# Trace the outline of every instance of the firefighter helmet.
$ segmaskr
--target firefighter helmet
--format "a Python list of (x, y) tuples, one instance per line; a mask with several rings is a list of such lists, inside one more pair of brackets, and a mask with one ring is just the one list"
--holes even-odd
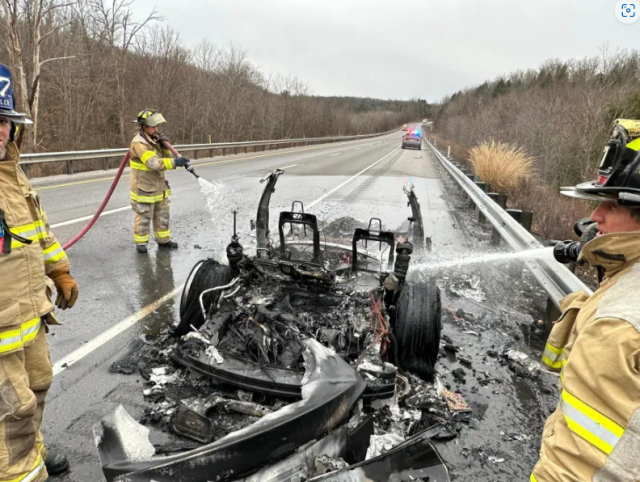
[(7, 66), (3, 64), (0, 64), (0, 118), (4, 118), (11, 121), (11, 125), (10, 140), (13, 141), (17, 133), (18, 129), (17, 124), (32, 124), (32, 121), (28, 118), (26, 113), (20, 113), (15, 110), (15, 101), (13, 89), (13, 82), (11, 73)]
[(144, 109), (139, 113), (135, 122), (141, 125), (146, 126), (153, 127), (158, 126), (166, 122), (162, 114), (152, 109)]
[(579, 184), (574, 187), (561, 187), (561, 193), (571, 197), (595, 201), (617, 201), (620, 205), (635, 206), (640, 206), (640, 120), (618, 119), (614, 121), (613, 131), (610, 139), (604, 149), (602, 157), (598, 166), (598, 176), (596, 180)]

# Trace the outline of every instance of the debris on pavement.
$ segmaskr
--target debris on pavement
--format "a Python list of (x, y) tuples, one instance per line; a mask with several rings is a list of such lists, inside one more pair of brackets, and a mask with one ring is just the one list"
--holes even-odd
[(461, 394), (446, 390), (443, 392), (443, 396), (447, 404), (452, 411), (461, 413), (472, 412), (472, 410), (469, 406), (464, 399)]
[(531, 359), (527, 354), (511, 349), (504, 354), (510, 363), (510, 365), (518, 375), (533, 378), (537, 377), (541, 367), (539, 363)]

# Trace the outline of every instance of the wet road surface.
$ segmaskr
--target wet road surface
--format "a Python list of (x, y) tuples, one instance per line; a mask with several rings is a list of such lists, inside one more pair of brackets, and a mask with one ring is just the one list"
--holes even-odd
[[(129, 209), (129, 177), (123, 179), (106, 210), (121, 209), (102, 217), (86, 237), (68, 251), (73, 275), (80, 285), (80, 300), (74, 309), (60, 314), (63, 326), (53, 328), (48, 338), (56, 374), (48, 399), (43, 428), (46, 444), (69, 455), (73, 469), (57, 480), (80, 482), (103, 480), (92, 434), (92, 426), (121, 402), (134, 417), (140, 416), (144, 407), (141, 378), (110, 373), (108, 366), (134, 349), (140, 338), (176, 321), (181, 287), (192, 266), (202, 258), (220, 255), (232, 231), (219, 229), (219, 216), (231, 221), (230, 213), (216, 213), (214, 221), (196, 180), (185, 171), (168, 173), (172, 189), (172, 237), (181, 244), (177, 252), (158, 251), (152, 241), (148, 256), (136, 253), (132, 238), (133, 213)], [(434, 253), (473, 248), (475, 241), (468, 236), (470, 220), (465, 218), (454, 186), (442, 176), (436, 160), (426, 151), (400, 150), (400, 132), (382, 137), (347, 143), (224, 157), (197, 161), (196, 170), (205, 179), (219, 181), (234, 194), (245, 219), (254, 219), (263, 185), (258, 181), (274, 168), (286, 168), (271, 199), (271, 233), (277, 233), (275, 212), (290, 209), (293, 200), (299, 200), (324, 222), (347, 215), (366, 222), (372, 217), (380, 217), (385, 228), (396, 229), (410, 214), (401, 186), (411, 179), (422, 208), (426, 236), (432, 237)], [(505, 278), (503, 271), (482, 277), (488, 299), (483, 304), (447, 294), (448, 274), (441, 275), (445, 307), (454, 312), (461, 307), (482, 320), (471, 329), (448, 317), (445, 331), (455, 344), (463, 346), (474, 366), (486, 365), (483, 371), (500, 370), (500, 387), (472, 383), (456, 387), (487, 415), (479, 422), (486, 430), (470, 429), (458, 439), (438, 447), (447, 463), (460, 475), (484, 472), (491, 477), (479, 480), (513, 480), (527, 477), (537, 450), (537, 432), (554, 399), (549, 393), (546, 400), (538, 399), (539, 388), (551, 392), (553, 377), (532, 384), (518, 379), (505, 366), (486, 356), (486, 350), (517, 341), (513, 334), (521, 329), (505, 312), (535, 309), (535, 302), (514, 301), (514, 308), (492, 292), (504, 293), (502, 285), (491, 286), (492, 278)], [(109, 185), (114, 172), (102, 172), (35, 181), (57, 238), (63, 243), (72, 238), (85, 224), (76, 220), (94, 213)], [(505, 440), (503, 423), (520, 425), (528, 433), (518, 447)], [(487, 455), (502, 450), (511, 461), (493, 465), (477, 453), (486, 446)], [(451, 383), (451, 371), (459, 365), (455, 358), (441, 357), (443, 382)], [(254, 240), (245, 222), (238, 226), (245, 249), (251, 254)], [(101, 336), (116, 325), (123, 330), (104, 343)], [(73, 358), (74, 352), (88, 346), (83, 358)], [(499, 316), (507, 319), (502, 330), (495, 328)], [(463, 270), (450, 277), (467, 276)], [(481, 336), (464, 331), (484, 332)], [(525, 453), (518, 460), (517, 450)]]

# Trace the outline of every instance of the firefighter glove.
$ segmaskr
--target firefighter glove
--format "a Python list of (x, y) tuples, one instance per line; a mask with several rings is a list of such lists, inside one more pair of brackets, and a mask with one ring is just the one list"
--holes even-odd
[(79, 292), (77, 283), (70, 275), (68, 269), (53, 270), (48, 276), (52, 279), (57, 289), (57, 293), (56, 306), (61, 309), (72, 308), (77, 300)]
[(558, 242), (554, 247), (553, 252), (554, 258), (559, 262), (565, 264), (577, 261), (582, 248), (582, 243), (578, 241), (567, 240)]
[(162, 134), (158, 134), (157, 139), (158, 142), (161, 143), (169, 142), (169, 138), (166, 135)]
[(181, 156), (174, 158), (175, 167), (184, 167), (188, 168), (190, 165), (190, 161), (188, 158)]

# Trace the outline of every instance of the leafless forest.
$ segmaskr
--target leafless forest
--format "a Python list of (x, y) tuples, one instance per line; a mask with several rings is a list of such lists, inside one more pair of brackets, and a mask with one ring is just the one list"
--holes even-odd
[(549, 61), (538, 69), (515, 72), (457, 93), (446, 99), (436, 109), (436, 132), (442, 142), (452, 144), (452, 152), (460, 159), (468, 159), (467, 150), (489, 139), (510, 143), (521, 147), (534, 159), (533, 168), (534, 175), (509, 193), (512, 207), (533, 210), (536, 214), (535, 230), (547, 238), (567, 237), (572, 233), (571, 225), (580, 217), (588, 215), (591, 207), (588, 203), (569, 200), (557, 194), (559, 186), (594, 179), (596, 166), (609, 135), (613, 120), (617, 118), (640, 118), (640, 51), (604, 52), (599, 57), (567, 61)]
[(133, 15), (131, 0), (1, 0), (0, 37), (5, 41), (0, 47), (1, 60), (13, 69), (18, 108), (29, 113), (35, 124), (19, 133), (23, 152), (57, 151), (126, 146), (133, 132), (132, 121), (140, 110), (147, 107), (160, 110), (170, 123), (165, 129), (175, 143), (192, 143), (328, 136), (386, 131), (408, 121), (428, 116), (430, 107), (424, 100), (394, 101), (360, 98), (330, 98), (313, 96), (310, 88), (297, 78), (264, 74), (248, 60), (247, 53), (235, 46), (216, 46), (205, 40), (195, 46), (184, 45), (176, 31), (153, 10), (144, 19)]

